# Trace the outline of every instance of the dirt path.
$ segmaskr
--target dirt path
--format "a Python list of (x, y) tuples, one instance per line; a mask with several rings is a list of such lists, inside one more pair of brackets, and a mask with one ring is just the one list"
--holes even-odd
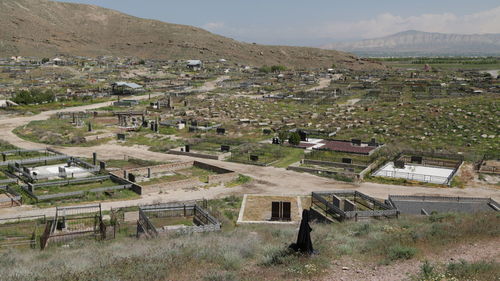
[[(409, 280), (411, 275), (416, 275), (420, 271), (420, 267), (423, 261), (414, 259), (393, 264), (386, 266), (373, 263), (369, 264), (363, 263), (357, 260), (347, 259), (333, 262), (332, 267), (328, 274), (328, 276), (322, 279), (323, 281), (352, 280), (381, 281), (394, 281)], [(500, 243), (500, 237), (494, 239), (472, 243), (467, 243), (452, 247), (448, 250), (440, 253), (427, 254), (425, 258), (432, 263), (445, 264), (462, 260), (469, 262), (486, 261), (500, 261), (500, 251), (497, 250)]]
[(304, 92), (308, 92), (320, 90), (329, 86), (332, 79), (330, 78), (320, 78), (319, 81), (319, 85), (308, 89)]

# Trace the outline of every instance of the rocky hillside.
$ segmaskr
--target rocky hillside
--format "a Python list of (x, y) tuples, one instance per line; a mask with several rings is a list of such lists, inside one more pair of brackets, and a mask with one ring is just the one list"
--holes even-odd
[(496, 56), (500, 55), (500, 34), (469, 35), (455, 34), (431, 33), (415, 31), (407, 31), (385, 37), (348, 43), (334, 43), (322, 47), (325, 49), (334, 49), (352, 52), (359, 55), (370, 56), (377, 56), (406, 55), (410, 56), (449, 55), (476, 55), (485, 56), (489, 55)]
[(336, 51), (296, 47), (274, 46), (266, 46), (244, 43), (216, 35), (199, 28), (133, 17), (116, 11), (90, 5), (57, 2), (45, 0), (0, 0), (0, 57), (16, 55), (41, 57), (62, 54), (89, 56), (109, 55), (161, 59), (217, 59), (224, 58), (237, 62), (259, 66), (277, 64), (300, 68), (329, 67), (333, 64), (353, 69), (363, 69), (384, 68), (380, 64), (360, 59), (350, 54)]

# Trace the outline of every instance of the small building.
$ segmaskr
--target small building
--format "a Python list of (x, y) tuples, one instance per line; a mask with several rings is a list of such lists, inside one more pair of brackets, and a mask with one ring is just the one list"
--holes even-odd
[(112, 94), (119, 95), (125, 95), (134, 94), (137, 92), (142, 90), (143, 88), (142, 86), (135, 83), (129, 82), (116, 82), (111, 84), (112, 90)]
[(194, 71), (198, 71), (202, 69), (203, 65), (202, 61), (200, 60), (188, 60), (187, 63), (187, 68), (188, 68)]

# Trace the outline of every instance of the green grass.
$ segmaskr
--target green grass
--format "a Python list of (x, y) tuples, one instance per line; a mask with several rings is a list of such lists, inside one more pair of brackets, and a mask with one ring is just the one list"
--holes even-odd
[(85, 191), (97, 188), (108, 187), (119, 185), (111, 180), (106, 180), (102, 182), (89, 183), (79, 184), (73, 184), (61, 186), (56, 186), (40, 187), (35, 189), (35, 195), (45, 195), (63, 193), (77, 191)]

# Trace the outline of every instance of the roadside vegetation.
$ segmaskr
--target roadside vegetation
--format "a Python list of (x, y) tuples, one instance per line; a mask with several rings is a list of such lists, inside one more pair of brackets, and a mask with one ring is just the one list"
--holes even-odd
[[(0, 276), (9, 280), (136, 280), (138, 277), (150, 280), (254, 280), (257, 274), (260, 280), (318, 280), (330, 272), (335, 265), (354, 258), (367, 266), (390, 266), (406, 261), (415, 260), (415, 266), (428, 255), (438, 255), (442, 252), (460, 245), (500, 238), (500, 217), (496, 214), (459, 215), (455, 214), (442, 214), (425, 217), (405, 217), (395, 220), (353, 223), (313, 224), (312, 240), (318, 254), (308, 258), (291, 252), (287, 249), (288, 245), (296, 240), (297, 232), (296, 226), (250, 225), (234, 227), (241, 199), (237, 197), (228, 198), (209, 201), (209, 208), (223, 223), (223, 232), (186, 235), (175, 234), (150, 240), (132, 238), (134, 229), (121, 226), (128, 234), (110, 242), (76, 241), (65, 247), (55, 247), (38, 253), (31, 250), (11, 250), (0, 254)], [(438, 268), (432, 262), (424, 266), (414, 280), (497, 280), (489, 278), (498, 276), (498, 264), (491, 262), (469, 262), (455, 261)], [(432, 279), (427, 277), (446, 274), (456, 279)], [(10, 266), (21, 262), (25, 265), (21, 267)], [(56, 265), (59, 270), (52, 270)]]

